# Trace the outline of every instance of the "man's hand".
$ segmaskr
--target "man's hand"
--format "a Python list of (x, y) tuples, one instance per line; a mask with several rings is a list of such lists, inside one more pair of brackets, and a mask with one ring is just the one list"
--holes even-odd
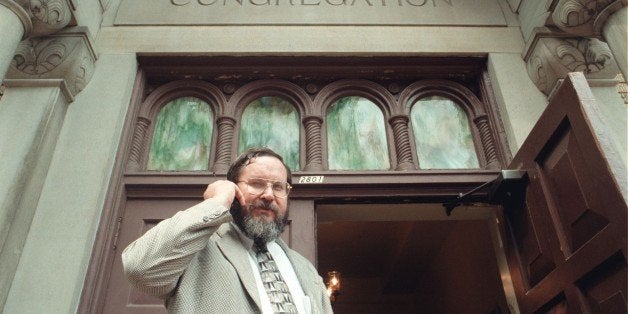
[(203, 195), (203, 199), (212, 199), (217, 202), (224, 205), (225, 207), (229, 209), (234, 200), (238, 200), (241, 206), (245, 206), (245, 200), (244, 195), (237, 185), (231, 181), (225, 180), (219, 180), (208, 185)]

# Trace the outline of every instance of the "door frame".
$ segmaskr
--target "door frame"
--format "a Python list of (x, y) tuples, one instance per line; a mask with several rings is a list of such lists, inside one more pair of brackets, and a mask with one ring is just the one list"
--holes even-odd
[[(478, 110), (478, 123), (484, 127), (481, 138), (476, 134), (475, 143), (484, 146), (477, 151), (488, 153), (492, 162), (483, 161), (485, 169), (457, 170), (447, 170), (359, 171), (332, 171), (318, 170), (298, 171), (293, 173), (294, 191), (290, 197), (295, 200), (311, 200), (315, 202), (370, 202), (379, 199), (402, 203), (442, 203), (452, 201), (460, 195), (498, 177), (500, 165), (507, 164), (511, 157), (497, 110), (485, 66), (486, 57), (444, 57), (440, 58), (410, 57), (345, 58), (325, 57), (259, 57), (237, 58), (223, 57), (193, 58), (188, 61), (180, 57), (139, 56), (140, 68), (137, 74), (116, 160), (83, 289), (78, 311), (84, 313), (99, 313), (103, 307), (104, 297), (114, 258), (122, 250), (117, 245), (119, 231), (123, 223), (125, 201), (130, 197), (142, 196), (155, 197), (193, 197), (201, 195), (207, 184), (218, 179), (224, 179), (224, 161), (234, 156), (233, 148), (214, 158), (213, 162), (221, 166), (211, 171), (196, 173), (154, 173), (138, 170), (133, 163), (142, 161), (145, 139), (137, 141), (138, 121), (142, 114), (141, 107), (156, 80), (180, 81), (182, 77), (167, 77), (173, 73), (185, 76), (186, 71), (202, 71), (199, 65), (214, 66), (224, 63), (242, 68), (242, 62), (250, 63), (253, 67), (275, 66), (281, 72), (303, 64), (315, 69), (317, 62), (326, 65), (320, 75), (347, 75), (344, 66), (359, 63), (355, 68), (368, 70), (392, 67), (415, 73), (423, 73), (434, 82), (443, 82), (454, 71), (468, 86), (457, 83), (447, 85), (443, 93), (454, 96), (458, 99), (470, 99), (469, 106)], [(301, 176), (325, 176), (324, 182), (315, 183), (298, 183)], [(487, 199), (487, 192), (480, 191), (467, 198), (468, 202), (480, 202)], [(406, 141), (395, 133), (390, 142)], [(387, 89), (396, 90), (400, 86), (390, 83)], [(402, 158), (392, 150), (391, 159)], [(302, 155), (311, 150), (302, 147)], [(405, 156), (406, 162), (417, 157)]]

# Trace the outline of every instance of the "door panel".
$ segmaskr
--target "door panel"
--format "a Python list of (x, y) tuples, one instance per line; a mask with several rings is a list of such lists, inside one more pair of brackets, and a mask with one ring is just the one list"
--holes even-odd
[(178, 211), (183, 210), (199, 202), (199, 200), (183, 199), (171, 200), (149, 199), (131, 199), (126, 201), (125, 215), (122, 221), (118, 243), (119, 250), (115, 257), (112, 271), (111, 279), (108, 286), (105, 304), (104, 313), (166, 313), (162, 300), (147, 295), (131, 288), (124, 274), (120, 255), (125, 247), (163, 219), (170, 217)]
[(509, 263), (521, 313), (626, 313), (626, 196), (621, 192), (623, 183), (615, 178), (627, 178), (624, 164), (614, 162), (606, 156), (614, 156), (611, 145), (607, 144), (604, 127), (595, 111), (597, 106), (582, 73), (571, 73), (549, 104), (511, 164), (510, 168), (527, 170), (527, 187), (503, 204), (509, 223), (512, 246), (509, 252)]

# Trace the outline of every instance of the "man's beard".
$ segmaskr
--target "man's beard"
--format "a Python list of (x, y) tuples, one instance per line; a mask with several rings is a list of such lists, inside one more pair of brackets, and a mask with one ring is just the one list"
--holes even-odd
[[(231, 212), (235, 223), (244, 233), (248, 237), (254, 240), (254, 243), (259, 246), (277, 239), (284, 231), (287, 220), (287, 216), (288, 212), (286, 211), (285, 215), (280, 215), (278, 207), (272, 203), (259, 199), (246, 206), (246, 210), (240, 206), (240, 204), (236, 202), (232, 205)], [(266, 222), (262, 217), (254, 217), (251, 212), (255, 208), (260, 208), (270, 210), (275, 214), (274, 220)]]

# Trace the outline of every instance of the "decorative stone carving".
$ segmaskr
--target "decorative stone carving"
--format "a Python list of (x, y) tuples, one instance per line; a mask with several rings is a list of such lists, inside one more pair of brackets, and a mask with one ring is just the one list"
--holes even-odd
[(144, 117), (138, 117), (135, 128), (132, 140), (129, 161), (127, 168), (128, 171), (136, 171), (140, 169), (140, 162), (143, 150), (145, 139), (146, 141), (146, 134), (151, 122), (150, 120)]
[(29, 38), (50, 35), (58, 32), (68, 26), (76, 24), (74, 19), (73, 12), (74, 4), (69, 0), (0, 0), (0, 3), (12, 9), (20, 18), (25, 29), (24, 38)]
[(88, 83), (94, 71), (95, 55), (85, 33), (63, 33), (47, 37), (31, 38), (20, 43), (17, 49), (7, 75), (8, 79), (63, 79), (73, 97), (80, 92)]
[(230, 117), (222, 116), (217, 119), (218, 131), (218, 135), (216, 147), (216, 157), (212, 171), (216, 172), (225, 172), (228, 170), (231, 160), (231, 152), (235, 128), (236, 120)]
[(563, 31), (572, 35), (584, 37), (601, 37), (602, 29), (608, 17), (627, 4), (625, 0), (556, 0), (553, 5), (553, 9), (546, 25), (557, 27)]
[(396, 170), (415, 170), (415, 166), (412, 160), (412, 151), (408, 131), (408, 126), (409, 118), (405, 115), (398, 115), (390, 118), (389, 121), (392, 127), (397, 158), (397, 163)]
[(613, 78), (619, 71), (609, 48), (607, 44), (595, 38), (569, 38), (539, 37), (534, 39), (534, 45), (531, 46), (526, 58), (528, 74), (539, 89), (547, 95), (552, 91), (557, 81), (563, 78), (570, 72), (583, 72), (589, 78)]
[(306, 165), (304, 169), (306, 171), (315, 171), (322, 170), (322, 149), (321, 128), (323, 121), (323, 119), (317, 116), (304, 117), (303, 122), (305, 126), (306, 138)]
[(32, 15), (33, 31), (30, 35), (30, 37), (50, 35), (59, 31), (68, 26), (73, 19), (70, 3), (65, 0), (29, 0), (29, 8)]
[(491, 169), (500, 169), (499, 161), (497, 157), (497, 153), (495, 141), (492, 135), (487, 115), (482, 115), (475, 118), (474, 121), (479, 132), (481, 143), (482, 141), (482, 146), (486, 160), (486, 168)]

